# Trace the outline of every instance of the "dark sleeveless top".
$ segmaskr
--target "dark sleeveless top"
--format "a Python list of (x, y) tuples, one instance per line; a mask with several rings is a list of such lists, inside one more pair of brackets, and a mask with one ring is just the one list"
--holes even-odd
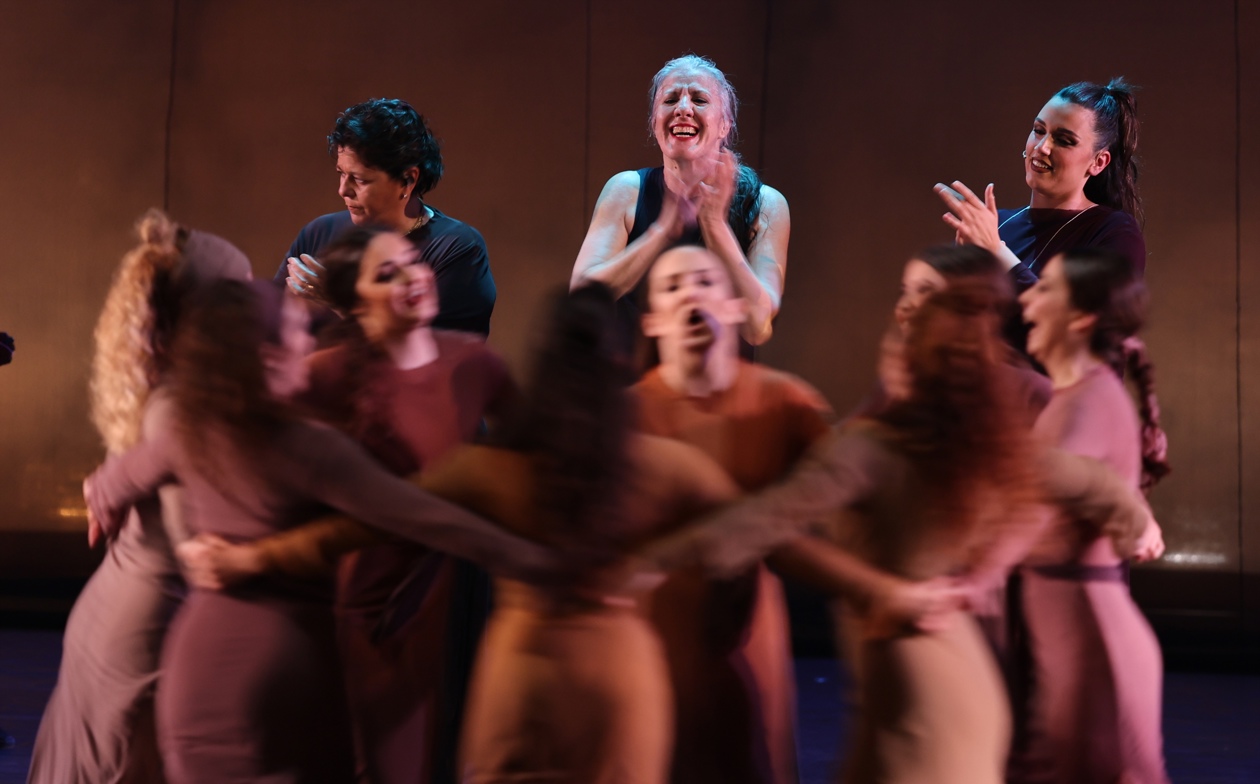
[[(659, 359), (654, 342), (644, 340), (641, 336), (641, 317), (647, 309), (647, 275), (644, 275), (630, 292), (616, 302), (620, 347), (632, 358), (640, 371), (645, 371), (659, 364)], [(627, 238), (627, 246), (644, 234), (660, 215), (665, 191), (663, 166), (638, 169), (640, 185), (636, 206), (634, 222)], [(700, 227), (696, 225), (686, 230), (670, 247), (691, 245), (705, 247)], [(740, 356), (750, 361), (754, 359), (754, 347), (740, 339)], [(743, 253), (747, 254), (752, 239), (735, 231)]]

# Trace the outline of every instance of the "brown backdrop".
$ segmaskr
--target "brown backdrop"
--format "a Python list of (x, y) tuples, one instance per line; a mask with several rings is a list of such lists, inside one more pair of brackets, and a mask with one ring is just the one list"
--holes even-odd
[[(646, 131), (646, 90), (652, 73), (670, 57), (689, 50), (713, 56), (741, 92), (741, 151), (791, 203), (794, 230), (784, 311), (763, 359), (810, 379), (843, 411), (870, 385), (875, 343), (895, 296), (900, 264), (917, 247), (949, 239), (931, 183), (956, 177), (978, 188), (993, 181), (1003, 206), (1025, 200), (1019, 153), (1032, 116), (1056, 89), (1069, 81), (1125, 75), (1141, 86), (1143, 188), (1154, 317), (1148, 335), (1155, 357), (1176, 473), (1153, 495), (1171, 557), (1138, 573), (1134, 588), (1150, 611), (1187, 628), (1260, 628), (1258, 492), (1245, 481), (1256, 458), (1260, 326), (1252, 315), (1260, 301), (1260, 161), (1239, 136), (1260, 121), (1260, 11), (1236, 0), (1195, 3), (1067, 0), (1052, 9), (984, 0), (959, 8), (933, 3), (706, 1), (491, 3), (148, 0), (127, 4), (66, 0), (0, 8), (0, 86), (9, 133), (8, 187), (0, 195), (0, 226), (9, 246), (0, 285), (0, 326), (18, 339), (18, 358), (0, 376), (0, 578), (81, 572), (79, 480), (101, 455), (86, 417), (84, 392), (92, 324), (134, 218), (148, 205), (165, 205), (183, 222), (225, 234), (252, 256), (258, 275), (272, 275), (295, 232), (310, 218), (340, 206), (323, 140), (338, 109), (372, 95), (402, 96), (422, 108), (443, 140), (448, 174), (430, 200), (481, 230), (488, 243), (500, 295), (490, 340), (520, 367), (532, 312), (545, 292), (566, 280), (596, 197), (609, 175), (659, 160)], [(75, 532), (76, 540), (46, 550), (53, 531)]]

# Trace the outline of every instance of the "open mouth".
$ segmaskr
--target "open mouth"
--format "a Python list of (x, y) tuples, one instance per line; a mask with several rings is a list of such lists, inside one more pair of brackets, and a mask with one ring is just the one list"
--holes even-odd
[(1053, 168), (1048, 161), (1041, 158), (1030, 158), (1030, 167), (1035, 170), (1041, 172), (1048, 172), (1053, 171)]
[(686, 139), (695, 138), (698, 134), (698, 127), (691, 125), (679, 124), (670, 128), (670, 133), (673, 137)]
[(705, 324), (705, 320), (703, 315), (699, 309), (692, 309), (688, 315), (686, 322), (688, 326), (695, 327)]

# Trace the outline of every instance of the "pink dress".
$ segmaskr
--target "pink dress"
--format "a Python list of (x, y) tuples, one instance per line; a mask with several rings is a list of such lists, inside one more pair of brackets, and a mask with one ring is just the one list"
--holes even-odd
[[(1008, 777), (1011, 782), (1055, 782), (1061, 784), (1162, 784), (1168, 780), (1164, 767), (1161, 728), (1162, 657), (1156, 636), (1130, 595), (1121, 563), (1108, 538), (1099, 536), (1095, 528), (1062, 518), (1023, 567), (1023, 608), (1032, 662), (1030, 693), (1022, 733), (1015, 741)], [(1099, 365), (1074, 385), (1057, 390), (1035, 425), (1034, 434), (1065, 451), (1101, 460), (1136, 489), (1140, 476), (1139, 421), (1123, 384), (1109, 368)]]

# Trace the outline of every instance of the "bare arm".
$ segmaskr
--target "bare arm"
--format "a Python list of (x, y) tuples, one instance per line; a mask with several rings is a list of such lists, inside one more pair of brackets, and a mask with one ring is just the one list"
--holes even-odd
[(633, 170), (617, 174), (607, 182), (597, 202), (590, 226), (575, 263), (571, 278), (571, 288), (576, 288), (589, 281), (597, 281), (608, 285), (618, 298), (627, 295), (647, 272), (653, 262), (668, 246), (673, 236), (677, 236), (676, 227), (669, 225), (676, 221), (676, 207), (670, 207), (671, 200), (667, 199), (658, 218), (646, 232), (632, 243), (627, 244), (639, 193), (639, 174)]
[(715, 188), (707, 188), (699, 213), (699, 222), (706, 246), (724, 261), (738, 294), (746, 301), (748, 309), (747, 319), (741, 329), (741, 334), (750, 344), (757, 345), (767, 342), (773, 331), (772, 321), (779, 311), (786, 275), (787, 253), (790, 234), (790, 217), (787, 202), (780, 192), (768, 186), (761, 186), (761, 210), (756, 221), (754, 237), (746, 257), (728, 222), (729, 205), (734, 188), (734, 179), (733, 158), (724, 153), (730, 161), (719, 166), (717, 176), (729, 178), (726, 194)]

